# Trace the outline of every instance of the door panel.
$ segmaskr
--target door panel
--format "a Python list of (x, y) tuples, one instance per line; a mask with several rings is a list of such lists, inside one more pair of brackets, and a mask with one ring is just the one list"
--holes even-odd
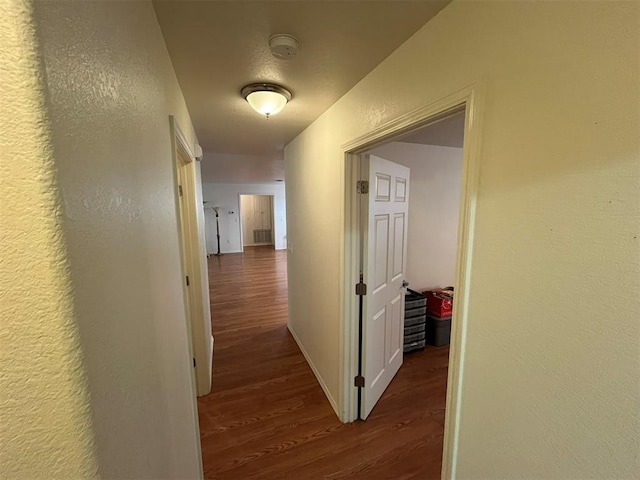
[(372, 380), (372, 386), (375, 385), (384, 374), (386, 365), (385, 358), (385, 331), (387, 327), (386, 308), (384, 308), (372, 316), (371, 331), (373, 338), (369, 346), (368, 356), (370, 360), (370, 371), (369, 375)]
[(398, 276), (404, 273), (404, 251), (405, 213), (396, 213), (394, 216), (394, 236), (393, 269), (392, 268), (393, 275), (392, 281), (397, 280)]
[(361, 197), (361, 213), (363, 217), (364, 262), (363, 277), (370, 293), (364, 296), (362, 316), (363, 320), (362, 371), (365, 379), (361, 397), (360, 417), (365, 420), (403, 363), (404, 291), (403, 283), (406, 269), (406, 255), (409, 183), (409, 169), (405, 167), (371, 155), (366, 155), (361, 158), (363, 177), (369, 179), (370, 193)]
[(376, 195), (375, 200), (378, 201), (388, 202), (390, 200), (391, 180), (390, 175), (385, 174), (377, 172), (375, 176), (375, 189)]
[(396, 183), (395, 196), (394, 198), (396, 202), (406, 202), (406, 191), (407, 179), (401, 178), (396, 177)]
[(269, 196), (263, 196), (263, 211), (262, 218), (263, 224), (261, 228), (271, 230), (272, 228), (272, 205), (273, 197)]
[(392, 309), (391, 321), (389, 323), (390, 332), (388, 334), (389, 341), (388, 352), (389, 363), (393, 363), (397, 355), (402, 355), (403, 332), (404, 324), (403, 320), (404, 300), (404, 291), (391, 301)]
[(374, 285), (374, 293), (380, 289), (385, 287), (387, 283), (388, 271), (388, 258), (389, 250), (388, 246), (389, 224), (389, 216), (385, 214), (386, 215), (379, 215), (374, 218), (375, 241), (374, 252), (375, 250), (374, 262), (375, 262), (373, 267), (375, 272), (374, 276), (375, 280)]

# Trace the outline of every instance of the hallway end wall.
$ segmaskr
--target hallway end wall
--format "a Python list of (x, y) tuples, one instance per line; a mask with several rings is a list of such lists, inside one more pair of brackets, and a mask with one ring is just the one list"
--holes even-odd
[(273, 195), (274, 223), (274, 241), (276, 250), (282, 250), (287, 248), (287, 224), (285, 188), (285, 184), (223, 184), (203, 183), (203, 195), (204, 201), (208, 202), (205, 206), (207, 229), (207, 250), (210, 255), (217, 252), (217, 246), (215, 216), (212, 208), (218, 205), (221, 209), (219, 216), (221, 253), (237, 253), (243, 250), (241, 238), (240, 195), (248, 194), (263, 195)]

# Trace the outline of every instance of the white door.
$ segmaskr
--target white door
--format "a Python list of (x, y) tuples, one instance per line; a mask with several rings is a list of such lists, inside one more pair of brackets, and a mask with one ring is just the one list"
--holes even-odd
[(267, 230), (271, 229), (271, 197), (266, 195), (253, 196), (254, 202), (254, 229), (260, 229)]
[(372, 155), (365, 155), (362, 159), (362, 178), (369, 179), (369, 194), (363, 196), (362, 207), (363, 213), (363, 277), (368, 290), (363, 298), (362, 372), (364, 377), (360, 406), (361, 419), (366, 419), (403, 363), (404, 298), (405, 288), (403, 284), (405, 277), (408, 216), (409, 182), (410, 169)]

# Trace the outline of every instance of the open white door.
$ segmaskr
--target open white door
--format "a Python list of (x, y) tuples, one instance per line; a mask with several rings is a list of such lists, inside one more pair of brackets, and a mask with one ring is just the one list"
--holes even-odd
[(372, 155), (363, 155), (362, 160), (362, 178), (368, 178), (369, 184), (368, 195), (362, 195), (363, 255), (363, 277), (367, 291), (362, 303), (362, 373), (364, 380), (360, 398), (360, 418), (366, 419), (403, 363), (404, 304), (409, 188), (410, 169)]

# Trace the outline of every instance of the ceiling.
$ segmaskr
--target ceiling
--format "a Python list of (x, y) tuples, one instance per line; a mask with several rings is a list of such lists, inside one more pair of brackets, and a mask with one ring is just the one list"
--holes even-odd
[(465, 117), (464, 111), (451, 116), (447, 117), (439, 121), (398, 139), (396, 141), (400, 142), (430, 145), (456, 147), (462, 148), (463, 144)]
[(273, 183), (278, 183), (279, 180), (284, 180), (284, 160), (275, 156), (270, 157), (245, 155), (211, 153), (207, 153), (201, 162), (201, 178), (203, 183), (252, 183), (256, 184)]
[[(446, 5), (449, 0), (416, 1), (412, 0), (340, 1), (299, 0), (295, 1), (219, 1), (154, 0), (153, 5), (200, 143), (205, 153), (231, 154), (264, 157), (265, 162), (281, 159), (284, 146), (288, 143)], [(293, 99), (280, 114), (268, 120), (253, 111), (239, 93), (242, 86), (255, 82), (270, 82), (280, 84), (292, 91)], [(298, 57), (288, 62), (271, 56), (268, 45), (269, 36), (278, 33), (292, 34), (301, 42)], [(204, 162), (216, 162), (206, 154)]]
[[(276, 183), (284, 178), (284, 162), (277, 154), (270, 157), (232, 154), (206, 153), (205, 160), (201, 163), (202, 171), (202, 181), (206, 183)], [(429, 124), (409, 134), (392, 140), (392, 142), (398, 142), (463, 148), (465, 112), (462, 111), (451, 116), (446, 117), (434, 123)]]

